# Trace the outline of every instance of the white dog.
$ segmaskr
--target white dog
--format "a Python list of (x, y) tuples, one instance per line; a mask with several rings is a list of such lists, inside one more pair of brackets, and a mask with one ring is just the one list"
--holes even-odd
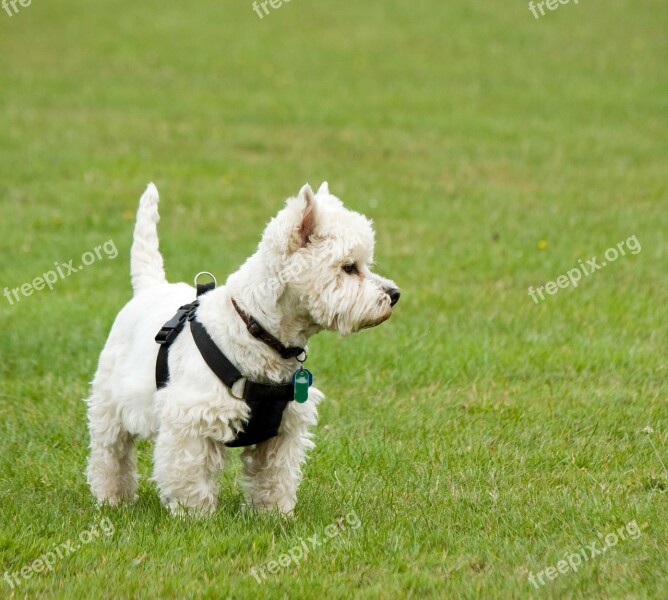
[[(133, 297), (116, 318), (101, 356), (88, 402), (91, 453), (86, 475), (96, 499), (114, 504), (136, 498), (137, 476), (133, 446), (135, 438), (155, 438), (154, 475), (163, 502), (174, 512), (210, 513), (216, 509), (219, 474), (225, 462), (226, 447), (243, 435), (251, 414), (250, 404), (244, 400), (246, 380), (269, 392), (275, 388), (263, 384), (291, 384), (293, 374), (300, 371), (308, 338), (325, 328), (345, 335), (380, 324), (389, 317), (400, 295), (395, 283), (371, 273), (375, 235), (366, 217), (346, 209), (324, 183), (315, 196), (307, 184), (267, 226), (257, 251), (221, 286), (200, 296), (196, 311), (189, 314), (205, 329), (215, 349), (244, 377), (229, 388), (212, 370), (196, 342), (194, 322), (186, 320), (168, 355), (169, 375), (167, 385), (156, 390), (157, 332), (180, 306), (195, 301), (195, 289), (183, 283), (168, 284), (157, 242), (158, 191), (151, 183), (140, 200), (131, 255)], [(246, 447), (242, 454), (247, 504), (260, 509), (278, 508), (284, 515), (293, 511), (306, 452), (314, 446), (309, 428), (317, 423), (317, 404), (324, 394), (310, 386), (307, 402), (284, 401), (273, 437)], [(260, 408), (269, 407), (270, 397)]]

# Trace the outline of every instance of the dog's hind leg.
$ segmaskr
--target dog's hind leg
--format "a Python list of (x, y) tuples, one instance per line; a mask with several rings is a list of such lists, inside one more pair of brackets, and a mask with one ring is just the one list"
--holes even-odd
[(99, 502), (108, 502), (113, 505), (125, 500), (132, 501), (136, 500), (137, 474), (134, 453), (134, 437), (123, 426), (120, 418), (113, 404), (100, 394), (94, 393), (88, 401), (89, 407), (88, 413), (90, 438), (90, 455), (86, 474), (92, 492)]

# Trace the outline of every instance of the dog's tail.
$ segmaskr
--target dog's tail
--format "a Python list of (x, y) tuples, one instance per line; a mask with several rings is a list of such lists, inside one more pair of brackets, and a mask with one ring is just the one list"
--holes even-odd
[(158, 207), (159, 198), (158, 191), (154, 184), (150, 183), (142, 196), (138, 208), (133, 243), (131, 251), (131, 277), (132, 285), (135, 295), (148, 288), (166, 283), (166, 279), (164, 270), (163, 259), (159, 251), (159, 244), (157, 230), (157, 224), (159, 220)]

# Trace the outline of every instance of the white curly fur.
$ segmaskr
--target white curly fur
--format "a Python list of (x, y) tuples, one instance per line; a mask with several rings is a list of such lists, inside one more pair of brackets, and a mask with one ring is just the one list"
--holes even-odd
[[(94, 497), (112, 504), (136, 499), (137, 477), (133, 446), (136, 438), (155, 438), (154, 475), (162, 500), (175, 514), (190, 510), (201, 514), (216, 510), (219, 474), (226, 458), (225, 443), (234, 439), (248, 419), (248, 406), (235, 398), (205, 364), (187, 327), (170, 348), (170, 378), (168, 386), (156, 392), (154, 375), (158, 346), (153, 339), (163, 323), (172, 317), (178, 307), (195, 299), (195, 288), (183, 283), (169, 284), (166, 280), (157, 238), (158, 191), (151, 183), (140, 200), (131, 255), (131, 271), (134, 297), (118, 314), (101, 355), (88, 402), (90, 453), (87, 475)], [(315, 196), (307, 184), (267, 226), (257, 250), (223, 286), (201, 297), (198, 316), (217, 345), (247, 378), (260, 382), (285, 383), (299, 365), (296, 359), (284, 360), (273, 350), (250, 335), (232, 305), (231, 298), (287, 346), (306, 346), (309, 337), (324, 328), (346, 334), (387, 320), (399, 295), (394, 282), (370, 273), (375, 236), (368, 219), (344, 208), (340, 200), (331, 195), (325, 182)], [(324, 395), (312, 386), (306, 404), (288, 403), (277, 437), (243, 450), (242, 456), (247, 504), (260, 509), (278, 508), (284, 515), (293, 511), (306, 452), (314, 447), (310, 430), (317, 422), (317, 405)], [(345, 272), (344, 265), (356, 264), (352, 273)]]

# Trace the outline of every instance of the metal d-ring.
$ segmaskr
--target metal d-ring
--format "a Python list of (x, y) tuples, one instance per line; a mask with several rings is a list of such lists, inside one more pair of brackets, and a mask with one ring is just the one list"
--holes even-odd
[(197, 274), (194, 279), (195, 287), (199, 286), (198, 285), (198, 279), (202, 276), (209, 276), (215, 285), (216, 288), (217, 286), (217, 282), (215, 276), (211, 273), (206, 271), (202, 271)]
[[(304, 349), (301, 354), (296, 357), (297, 361), (301, 363), (302, 368), (308, 357), (308, 355), (306, 349)], [(300, 358), (303, 353), (304, 358), (302, 359)]]

